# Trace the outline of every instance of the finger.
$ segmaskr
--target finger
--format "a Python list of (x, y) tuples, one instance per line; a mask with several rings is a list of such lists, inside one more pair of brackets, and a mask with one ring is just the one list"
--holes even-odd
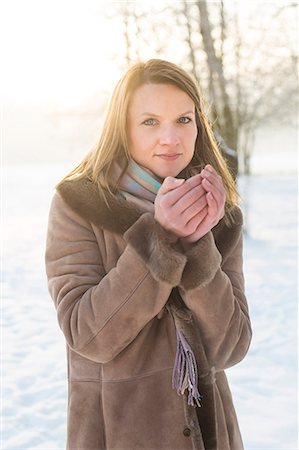
[(195, 216), (201, 212), (203, 208), (207, 207), (207, 203), (206, 194), (199, 199), (182, 212), (181, 215), (183, 223), (187, 223)]
[(205, 197), (206, 191), (201, 184), (200, 184), (189, 191), (178, 200), (173, 206), (175, 213), (180, 214), (187, 210), (188, 209), (193, 205), (195, 205), (203, 196), (204, 198), (204, 202), (206, 202)]
[(212, 171), (206, 169), (206, 168), (201, 171), (201, 173), (202, 177), (207, 179), (213, 184), (217, 187), (219, 187), (223, 186), (222, 178), (218, 175), (216, 171), (210, 172)]
[(190, 220), (186, 225), (185, 230), (185, 236), (188, 236), (194, 233), (198, 228), (203, 221), (204, 221), (208, 214), (208, 206), (206, 205), (202, 210), (191, 219)]
[(218, 210), (218, 206), (216, 201), (212, 193), (210, 192), (209, 191), (206, 195), (206, 198), (208, 206), (208, 214), (211, 215), (216, 215)]
[(208, 173), (207, 171), (203, 171), (202, 176), (203, 176), (203, 180), (207, 180), (203, 183), (203, 187), (208, 191), (212, 191), (221, 201), (221, 198), (225, 197), (225, 189), (223, 185), (222, 179), (218, 175), (209, 173), (210, 174), (206, 175)]
[(218, 176), (219, 178), (220, 176), (216, 170), (209, 164), (207, 164), (204, 168), (203, 170), (207, 170), (210, 173)]
[[(185, 182), (178, 185), (179, 186), (176, 185), (173, 189), (169, 189), (169, 190), (165, 192), (165, 198), (163, 199), (163, 203), (165, 207), (173, 206), (176, 202), (180, 200), (186, 193), (195, 187), (201, 184), (202, 180), (202, 178), (199, 174), (195, 176), (184, 181)], [(167, 179), (165, 179), (159, 191), (158, 192), (158, 196), (161, 192), (163, 195), (164, 189), (161, 190), (162, 187), (164, 183)], [(167, 188), (167, 183), (166, 186)]]
[(194, 176), (187, 179), (183, 185), (179, 186), (179, 188), (176, 193), (180, 194), (180, 196), (179, 198), (186, 194), (189, 191), (195, 187), (200, 185), (202, 181), (202, 178), (200, 174), (198, 174)]
[(202, 219), (198, 226), (197, 225), (196, 233), (200, 232), (204, 234), (210, 230), (218, 223), (219, 219), (217, 216), (217, 213), (218, 209), (214, 198), (212, 194), (207, 192), (206, 196), (207, 200), (206, 213), (202, 218)]
[(185, 180), (183, 179), (179, 179), (172, 177), (166, 177), (163, 182), (158, 192), (158, 194), (164, 194), (173, 190), (184, 184)]
[(226, 198), (226, 193), (224, 187), (222, 186), (216, 187), (218, 186), (213, 185), (210, 181), (205, 178), (202, 183), (202, 185), (206, 191), (212, 193), (213, 196), (218, 206), (218, 208), (222, 208), (225, 202)]

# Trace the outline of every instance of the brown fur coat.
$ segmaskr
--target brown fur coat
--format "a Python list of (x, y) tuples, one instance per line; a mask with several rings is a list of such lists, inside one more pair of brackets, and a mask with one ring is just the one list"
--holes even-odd
[[(58, 320), (67, 341), (69, 389), (68, 430), (68, 450), (75, 450), (241, 450), (243, 446), (231, 396), (224, 370), (242, 360), (248, 349), (251, 337), (251, 330), (242, 271), (242, 215), (239, 209), (235, 210), (233, 226), (228, 227), (223, 220), (188, 250), (183, 250), (171, 234), (166, 232), (154, 219), (151, 213), (145, 212), (128, 202), (111, 196), (108, 207), (93, 184), (84, 179), (64, 182), (60, 185), (52, 203), (49, 220), (46, 259), (49, 288), (57, 309)], [(183, 332), (196, 355), (199, 372), (199, 389), (203, 397), (201, 408), (188, 407), (185, 396), (179, 396), (170, 386), (176, 346), (174, 321)]]

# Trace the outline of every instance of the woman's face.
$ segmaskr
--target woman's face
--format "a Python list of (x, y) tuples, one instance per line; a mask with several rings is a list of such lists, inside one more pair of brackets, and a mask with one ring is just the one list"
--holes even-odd
[(175, 177), (187, 166), (193, 157), (197, 132), (195, 117), (195, 106), (193, 101), (184, 91), (173, 85), (157, 84), (144, 84), (137, 89), (132, 97), (128, 113), (128, 134), (130, 155), (137, 163), (151, 171), (159, 177), (163, 179), (168, 176)]

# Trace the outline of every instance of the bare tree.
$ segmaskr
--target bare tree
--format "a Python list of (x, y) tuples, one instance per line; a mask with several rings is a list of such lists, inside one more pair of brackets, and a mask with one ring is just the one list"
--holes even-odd
[(196, 49), (194, 48), (193, 39), (193, 32), (192, 27), (190, 21), (190, 14), (189, 9), (190, 3), (186, 1), (181, 2), (183, 6), (182, 11), (182, 13), (185, 19), (186, 33), (186, 42), (189, 54), (189, 58), (191, 63), (191, 72), (193, 75), (195, 79), (199, 79), (199, 75), (197, 70), (196, 53)]
[[(296, 54), (297, 50), (296, 45), (294, 51), (291, 47), (291, 41), (288, 28), (292, 23), (282, 24), (280, 32), (277, 31), (279, 17), (288, 10), (295, 7), (294, 2), (283, 6), (278, 5), (268, 17), (267, 22), (260, 27), (250, 50), (246, 52), (246, 45), (239, 37), (238, 59), (238, 66), (236, 85), (239, 91), (238, 98), (238, 107), (236, 111), (239, 133), (238, 146), (244, 173), (250, 173), (250, 158), (256, 131), (261, 124), (274, 123), (278, 124), (287, 123), (296, 115), (298, 96), (297, 63), (298, 58)], [(236, 19), (237, 34), (240, 34), (239, 25)]]
[[(183, 0), (182, 2), (183, 6), (182, 10), (186, 19), (186, 41), (188, 48), (193, 70), (191, 70), (203, 87), (206, 83), (199, 76), (199, 71), (196, 65), (196, 56), (199, 50), (194, 47), (192, 37), (195, 33), (201, 36), (201, 48), (205, 51), (206, 67), (208, 83), (207, 82), (210, 104), (209, 116), (213, 124), (214, 132), (223, 153), (227, 161), (233, 176), (236, 176), (238, 171), (237, 144), (237, 128), (235, 123), (234, 112), (231, 106), (227, 88), (227, 81), (224, 72), (224, 47), (226, 24), (224, 16), (224, 7), (223, 2), (220, 3), (221, 23), (221, 37), (218, 55), (212, 34), (213, 27), (210, 21), (206, 2), (204, 0), (193, 2), (193, 8), (190, 2)], [(193, 29), (191, 24), (193, 21)]]
[[(253, 11), (254, 20), (250, 21), (249, 16), (246, 24), (240, 22), (237, 1), (234, 8), (224, 0), (217, 2), (208, 2), (204, 0), (173, 2), (140, 5), (140, 3), (127, 1), (118, 3), (118, 13), (122, 18), (125, 49), (124, 65), (146, 57), (159, 57), (172, 60), (187, 67), (199, 83), (208, 101), (208, 113), (215, 134), (231, 168), (232, 173), (236, 175), (238, 168), (236, 161), (236, 150), (243, 171), (249, 174), (251, 153), (257, 127), (272, 120), (287, 120), (296, 107), (297, 93), (296, 67), (298, 59), (296, 44), (292, 50), (289, 35), (289, 24), (283, 25), (283, 18), (287, 10), (298, 5), (293, 2), (281, 4), (260, 2), (256, 3), (257, 11)], [(249, 41), (247, 34), (251, 36)]]
[(219, 120), (221, 124), (223, 120), (223, 125), (219, 126), (227, 143), (234, 148), (236, 148), (236, 142), (234, 130), (234, 120), (230, 105), (229, 97), (227, 91), (227, 81), (224, 75), (223, 66), (221, 59), (217, 57), (212, 36), (212, 29), (208, 13), (206, 0), (198, 0), (196, 3), (199, 11), (200, 25), (200, 29), (203, 40), (203, 43), (207, 58), (208, 66), (210, 74), (211, 84), (214, 98), (217, 99), (217, 90), (220, 94)]
[[(183, 10), (188, 24), (185, 32), (187, 45), (192, 47), (193, 41), (190, 37), (190, 28), (193, 23), (193, 33), (200, 33), (202, 40), (202, 46), (205, 50), (207, 67), (209, 75), (206, 90), (211, 105), (210, 112), (210, 117), (214, 125), (214, 131), (228, 160), (232, 172), (236, 175), (237, 167), (232, 150), (237, 150), (244, 173), (250, 173), (250, 159), (253, 146), (255, 132), (260, 123), (265, 123), (276, 116), (282, 121), (283, 115), (283, 110), (287, 104), (293, 103), (291, 110), (294, 111), (297, 98), (296, 68), (297, 56), (291, 53), (282, 61), (279, 55), (273, 57), (270, 62), (269, 55), (264, 55), (269, 62), (265, 71), (262, 61), (264, 53), (277, 43), (278, 36), (272, 35), (272, 42), (264, 46), (265, 38), (269, 33), (276, 21), (286, 8), (295, 7), (294, 3), (276, 7), (269, 17), (269, 23), (261, 25), (254, 39), (258, 42), (253, 47), (253, 56), (248, 58), (246, 54), (248, 46), (241, 32), (237, 12), (230, 14), (230, 29), (233, 33), (228, 33), (227, 21), (224, 1), (217, 3), (208, 3), (204, 0), (189, 2), (182, 0), (184, 6)], [(196, 60), (197, 49), (193, 48), (188, 52), (192, 57), (192, 67)], [(233, 59), (224, 51), (228, 41), (233, 51)], [(213, 23), (210, 18), (208, 8), (213, 8)], [(277, 46), (287, 50), (287, 42)], [(215, 23), (216, 10), (218, 9), (219, 21)], [(213, 38), (218, 33), (218, 42)], [(193, 17), (197, 17), (197, 27)], [(193, 72), (198, 73), (195, 62), (195, 68)], [(198, 13), (196, 16), (195, 5)], [(202, 78), (199, 82), (203, 84)]]

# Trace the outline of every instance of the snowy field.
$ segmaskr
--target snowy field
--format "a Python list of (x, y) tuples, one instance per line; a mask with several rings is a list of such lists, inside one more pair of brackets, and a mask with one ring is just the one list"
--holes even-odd
[[(52, 449), (65, 449), (67, 385), (64, 338), (57, 324), (54, 307), (47, 291), (44, 263), (44, 248), (49, 205), (55, 183), (71, 168), (64, 165), (34, 165), (3, 167), (3, 209), (4, 235), (2, 333), (2, 397), (3, 411), (1, 449), (10, 450)], [(269, 174), (240, 179), (240, 188), (244, 201), (243, 206), (246, 216), (246, 231), (244, 248), (246, 285), (254, 332), (251, 348), (245, 360), (228, 371), (246, 450), (298, 450), (297, 433), (297, 378), (298, 372), (297, 327), (297, 179), (295, 175), (284, 174), (279, 176)]]

